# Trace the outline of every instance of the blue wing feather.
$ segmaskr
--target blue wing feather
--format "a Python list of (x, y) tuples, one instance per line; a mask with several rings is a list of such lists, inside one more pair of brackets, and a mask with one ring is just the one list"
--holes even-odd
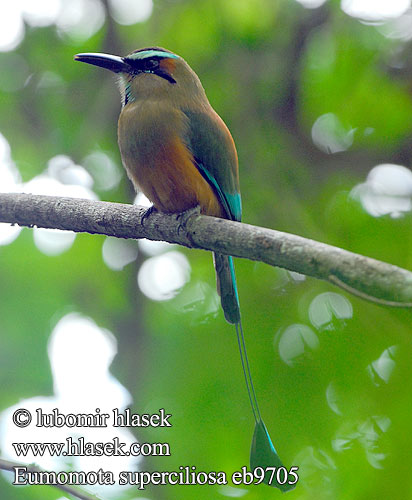
[(229, 219), (237, 221), (241, 221), (241, 196), (239, 192), (235, 193), (236, 194), (225, 193), (220, 186), (215, 178), (208, 169), (205, 168), (204, 165), (199, 162), (196, 162), (196, 166), (203, 176), (212, 186), (219, 200), (228, 216)]
[(186, 142), (195, 159), (196, 166), (212, 187), (226, 212), (228, 219), (241, 221), (241, 201), (238, 174), (238, 164), (236, 151), (233, 140), (226, 126), (219, 116), (210, 108), (209, 112), (193, 110), (187, 110), (183, 111), (188, 120), (188, 127), (186, 135)]

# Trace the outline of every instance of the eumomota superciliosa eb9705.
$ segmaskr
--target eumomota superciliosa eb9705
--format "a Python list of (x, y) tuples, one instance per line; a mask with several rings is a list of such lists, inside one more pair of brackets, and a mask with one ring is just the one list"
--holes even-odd
[[(122, 109), (118, 124), (118, 141), (122, 159), (128, 175), (137, 190), (141, 190), (159, 211), (169, 213), (184, 212), (199, 205), (201, 214), (241, 221), (241, 201), (239, 185), (237, 152), (231, 134), (223, 121), (210, 105), (199, 78), (183, 59), (170, 51), (157, 47), (137, 50), (125, 57), (94, 53), (76, 54), (75, 60), (106, 68), (117, 74), (122, 98)], [(240, 354), (250, 401), (256, 423), (251, 452), (251, 467), (278, 467), (282, 466), (261, 417), (251, 377), (241, 322), (238, 296), (232, 257), (216, 253), (214, 257), (217, 279), (217, 286), (226, 320), (236, 326)], [(290, 484), (279, 484), (274, 478), (272, 485), (285, 490), (292, 488)], [(265, 482), (269, 482), (267, 473)]]

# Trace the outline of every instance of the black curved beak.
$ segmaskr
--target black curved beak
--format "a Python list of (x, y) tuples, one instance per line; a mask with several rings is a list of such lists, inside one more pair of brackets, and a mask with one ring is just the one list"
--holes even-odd
[(90, 64), (104, 68), (116, 73), (125, 72), (130, 72), (130, 66), (121, 57), (107, 54), (99, 53), (81, 53), (74, 56), (74, 60)]

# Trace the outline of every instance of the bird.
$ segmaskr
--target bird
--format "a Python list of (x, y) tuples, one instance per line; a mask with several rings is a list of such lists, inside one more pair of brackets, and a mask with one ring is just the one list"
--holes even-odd
[[(201, 214), (241, 222), (242, 208), (239, 181), (238, 156), (232, 135), (222, 119), (211, 106), (198, 76), (181, 56), (161, 47), (148, 47), (136, 50), (124, 57), (99, 53), (81, 53), (74, 56), (75, 60), (104, 68), (116, 74), (121, 95), (122, 107), (118, 122), (118, 143), (123, 164), (130, 179), (137, 191), (142, 191), (153, 204), (153, 209), (166, 213), (183, 213), (199, 207)], [(251, 462), (258, 466), (264, 463), (279, 465), (278, 457), (261, 416), (251, 375), (240, 314), (240, 307), (233, 258), (215, 251), (213, 256), (219, 294), (225, 319), (236, 327), (238, 345), (249, 398), (255, 421), (255, 431), (252, 442)]]

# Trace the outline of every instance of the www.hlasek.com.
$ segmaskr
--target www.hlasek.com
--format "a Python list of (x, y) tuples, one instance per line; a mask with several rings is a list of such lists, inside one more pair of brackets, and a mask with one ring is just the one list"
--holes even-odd
[(141, 443), (133, 442), (128, 446), (116, 437), (108, 442), (86, 442), (83, 437), (73, 440), (70, 436), (62, 443), (12, 443), (17, 457), (24, 457), (30, 453), (34, 456), (43, 456), (46, 454), (52, 456), (135, 456), (170, 456), (170, 447), (168, 443)]
[[(181, 466), (178, 471), (149, 472), (145, 471), (121, 471), (116, 478), (113, 472), (101, 470), (88, 472), (82, 471), (41, 471), (31, 466), (13, 466), (15, 485), (112, 485), (117, 483), (121, 485), (134, 485), (142, 490), (148, 485), (215, 485), (228, 485), (228, 475), (222, 471), (197, 471), (196, 466)], [(17, 457), (24, 457), (29, 454), (41, 457), (46, 454), (54, 456), (171, 456), (169, 443), (140, 443), (134, 442), (129, 445), (124, 444), (116, 437), (107, 442), (87, 442), (82, 436), (75, 441), (70, 436), (63, 443), (12, 443)], [(115, 408), (111, 414), (101, 413), (100, 409), (96, 409), (96, 413), (84, 414), (63, 414), (56, 408), (50, 413), (44, 413), (39, 407), (36, 411), (36, 427), (109, 427), (171, 427), (169, 420), (172, 416), (161, 409), (156, 414), (134, 414), (128, 409), (121, 413)], [(286, 484), (293, 485), (299, 480), (297, 467), (286, 468), (282, 467), (257, 467), (251, 473), (245, 466), (238, 471), (233, 472), (229, 478), (234, 485), (242, 485), (261, 484), (264, 480), (270, 484), (275, 481), (282, 485)], [(29, 426), (33, 419), (32, 413), (21, 407), (13, 413), (13, 423), (20, 428)]]

